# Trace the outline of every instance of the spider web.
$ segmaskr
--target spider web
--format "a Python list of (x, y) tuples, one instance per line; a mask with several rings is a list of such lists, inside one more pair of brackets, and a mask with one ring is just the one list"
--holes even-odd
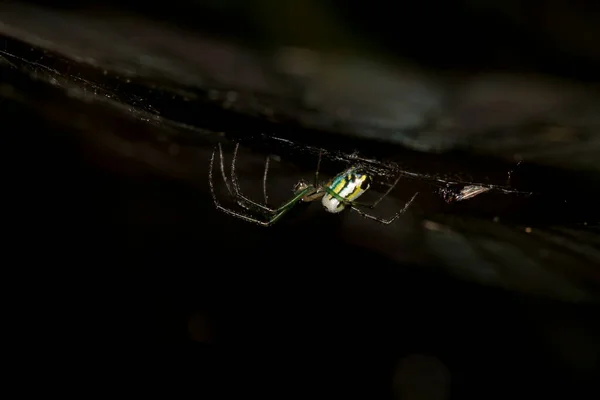
[[(127, 140), (120, 141), (110, 149), (162, 169), (171, 168), (172, 160), (166, 161), (156, 153), (138, 150), (149, 142), (157, 142), (184, 152), (185, 147), (210, 148), (218, 142), (235, 141), (252, 136), (260, 136), (256, 146), (257, 150), (281, 155), (283, 159), (295, 162), (294, 153), (309, 154), (306, 171), (313, 168), (313, 159), (320, 151), (329, 159), (345, 163), (361, 163), (387, 184), (399, 174), (419, 183), (426, 182), (439, 190), (433, 192), (439, 201), (444, 199), (444, 189), (459, 195), (476, 187), (489, 188), (488, 192), (527, 197), (535, 191), (520, 190), (503, 183), (514, 166), (505, 164), (491, 180), (465, 177), (464, 168), (453, 174), (445, 164), (430, 166), (420, 160), (426, 155), (420, 152), (418, 163), (409, 166), (401, 160), (375, 156), (348, 148), (351, 141), (351, 136), (338, 135), (331, 145), (321, 145), (309, 131), (300, 126), (305, 141), (286, 134), (290, 125), (280, 124), (274, 109), (264, 105), (279, 99), (267, 90), (247, 89), (234, 80), (210, 79), (211, 71), (184, 67), (169, 75), (159, 68), (161, 60), (151, 50), (144, 53), (148, 59), (135, 60), (140, 69), (131, 68), (132, 63), (108, 62), (100, 57), (86, 54), (82, 49), (68, 49), (56, 42), (0, 22), (0, 28), (6, 35), (0, 46), (0, 65), (5, 75), (0, 91), (4, 98), (25, 102), (24, 93), (35, 99), (32, 88), (53, 90), (64, 95), (66, 108), (70, 105), (67, 100), (111, 109), (141, 131), (129, 131), (125, 125), (117, 132)], [(548, 245), (542, 249), (552, 256), (544, 258), (535, 252), (542, 248), (522, 226), (504, 228), (487, 220), (473, 220), (463, 223), (447, 214), (426, 221), (426, 234), (437, 254), (456, 271), (467, 269), (470, 274), (485, 282), (504, 280), (509, 287), (541, 282), (540, 275), (551, 265), (558, 270), (558, 255), (564, 257), (566, 265), (582, 265), (582, 270), (591, 275), (586, 268), (597, 260), (597, 232), (586, 225), (577, 227), (576, 236), (562, 231), (552, 234), (534, 230), (544, 244), (561, 241), (568, 244), (568, 249)], [(207, 169), (209, 149), (203, 158), (192, 155), (183, 169)], [(114, 47), (111, 32), (97, 27), (91, 27), (102, 39), (101, 44)], [(178, 50), (169, 49), (174, 62), (168, 67), (179, 66)], [(472, 261), (466, 252), (458, 257), (456, 247), (472, 249)], [(559, 287), (564, 283), (558, 278), (552, 278), (549, 287)], [(205, 183), (203, 171), (194, 176), (195, 181)], [(106, 134), (93, 140), (109, 142), (111, 136)], [(502, 257), (505, 248), (519, 255)], [(561, 197), (566, 192), (562, 182), (557, 189)], [(526, 239), (533, 243), (528, 249), (520, 245)], [(81, 114), (73, 113), (73, 125), (81, 118)], [(266, 150), (262, 148), (263, 142), (275, 144)], [(65, 20), (60, 20), (54, 25), (58, 31)], [(303, 108), (294, 106), (288, 116)], [(228, 71), (223, 75), (236, 76), (235, 72)], [(517, 261), (520, 268), (508, 268)], [(365, 128), (358, 123), (351, 123), (354, 127)], [(131, 58), (131, 52), (123, 51), (124, 55)], [(480, 262), (488, 256), (489, 263)], [(38, 25), (30, 21), (33, 30)], [(189, 57), (190, 52), (180, 51)], [(569, 251), (576, 256), (566, 256)]]
[[(46, 83), (67, 93), (69, 97), (83, 102), (104, 104), (125, 113), (134, 119), (164, 129), (175, 141), (193, 143), (200, 139), (214, 142), (218, 141), (218, 132), (174, 119), (163, 116), (160, 110), (164, 108), (165, 97), (171, 101), (186, 102), (198, 101), (200, 96), (204, 96), (200, 103), (205, 104), (217, 98), (214, 88), (205, 93), (195, 92), (188, 89), (178, 88), (172, 84), (156, 82), (150, 83), (132, 75), (122, 74), (106, 69), (102, 69), (85, 60), (73, 60), (50, 51), (41, 49), (16, 40), (4, 38), (4, 49), (0, 51), (0, 62), (9, 68), (28, 75), (34, 80)], [(330, 150), (300, 143), (274, 135), (269, 138), (283, 147), (296, 149), (314, 156), (320, 152), (326, 157), (336, 160), (348, 162), (359, 162), (366, 166), (374, 175), (383, 178), (391, 178), (399, 174), (410, 179), (423, 180), (431, 182), (447, 191), (462, 191), (465, 187), (478, 186), (506, 194), (529, 195), (533, 193), (518, 190), (510, 187), (477, 181), (455, 180), (440, 173), (432, 174), (410, 171), (393, 162), (382, 162), (376, 159), (363, 157), (357, 152), (347, 153), (337, 150)], [(218, 93), (233, 93), (233, 89), (220, 87)], [(440, 197), (446, 192), (440, 191)]]

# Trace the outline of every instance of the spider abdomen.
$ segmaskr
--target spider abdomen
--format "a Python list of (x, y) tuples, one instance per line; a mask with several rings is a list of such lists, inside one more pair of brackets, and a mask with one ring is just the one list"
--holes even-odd
[(327, 212), (338, 213), (345, 209), (349, 202), (356, 201), (365, 191), (369, 189), (371, 182), (371, 177), (358, 171), (354, 168), (350, 168), (335, 177), (325, 188), (326, 193), (322, 198), (322, 204)]

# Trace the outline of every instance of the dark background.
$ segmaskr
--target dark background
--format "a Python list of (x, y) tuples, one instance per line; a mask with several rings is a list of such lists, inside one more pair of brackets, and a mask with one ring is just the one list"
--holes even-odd
[[(176, 2), (141, 5), (132, 2), (68, 3), (7, 3), (0, 6), (3, 134), (8, 187), (5, 219), (16, 250), (8, 269), (26, 272), (25, 316), (35, 327), (26, 333), (49, 377), (57, 364), (68, 365), (71, 390), (81, 385), (89, 392), (125, 387), (155, 394), (158, 385), (193, 396), (228, 398), (240, 396), (416, 399), (593, 396), (599, 376), (598, 301), (600, 248), (597, 184), (600, 168), (597, 124), (598, 18), (592, 6), (557, 1), (518, 6), (516, 2), (422, 2), (391, 5), (385, 2)], [(380, 191), (401, 171), (411, 173), (379, 208), (378, 215), (390, 216), (416, 191), (421, 192), (414, 207), (393, 226), (382, 226), (353, 214), (328, 215), (316, 204), (265, 230), (215, 211), (207, 184), (208, 163), (214, 144), (222, 141), (229, 161), (232, 142), (242, 140), (238, 171), (245, 190), (258, 197), (264, 155), (277, 154), (269, 184), (273, 199), (283, 201), (298, 178), (312, 176), (316, 160), (307, 145), (339, 154), (325, 158), (324, 175), (338, 173), (356, 149), (382, 170), (375, 189)], [(463, 203), (445, 204), (438, 190), (453, 182), (471, 182), (504, 187)], [(285, 69), (275, 54), (290, 46), (305, 49)], [(311, 73), (291, 73), (305, 58), (319, 60)], [(444, 98), (434, 111), (418, 108)], [(218, 194), (225, 204), (228, 200), (221, 184)]]

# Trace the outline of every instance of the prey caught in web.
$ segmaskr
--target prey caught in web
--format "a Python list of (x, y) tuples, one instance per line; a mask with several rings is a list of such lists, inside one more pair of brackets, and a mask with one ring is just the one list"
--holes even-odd
[(305, 145), (301, 145), (287, 139), (270, 136), (269, 140), (274, 140), (280, 144), (300, 151), (304, 153), (315, 154), (326, 156), (330, 159), (351, 164), (357, 163), (363, 166), (373, 178), (378, 177), (381, 182), (396, 179), (400, 176), (404, 178), (428, 183), (438, 188), (432, 191), (448, 203), (463, 202), (485, 193), (498, 192), (506, 195), (533, 196), (534, 192), (517, 190), (511, 186), (512, 176), (516, 169), (521, 165), (521, 161), (517, 162), (515, 166), (507, 171), (506, 185), (495, 184), (473, 180), (461, 179), (438, 172), (434, 174), (410, 171), (400, 167), (397, 163), (390, 161), (385, 162), (378, 159), (362, 157), (358, 151), (347, 153), (336, 151), (329, 151), (321, 148)]

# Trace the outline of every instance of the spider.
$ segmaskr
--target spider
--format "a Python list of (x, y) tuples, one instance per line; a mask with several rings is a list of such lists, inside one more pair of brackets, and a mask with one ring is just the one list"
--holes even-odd
[(219, 153), (221, 174), (228, 191), (238, 205), (250, 213), (259, 214), (262, 218), (226, 208), (220, 204), (215, 194), (213, 179), (213, 170), (216, 148), (212, 152), (209, 170), (209, 184), (212, 197), (216, 207), (223, 212), (243, 220), (267, 227), (272, 225), (278, 221), (299, 202), (311, 202), (320, 200), (326, 211), (332, 213), (339, 213), (347, 208), (353, 210), (362, 216), (387, 225), (393, 222), (408, 209), (418, 194), (417, 191), (399, 212), (389, 219), (383, 219), (364, 212), (359, 207), (373, 209), (392, 191), (400, 179), (400, 176), (389, 189), (377, 200), (371, 204), (361, 203), (354, 201), (370, 188), (372, 177), (359, 165), (351, 166), (324, 184), (319, 183), (319, 172), (321, 160), (321, 152), (319, 156), (313, 184), (301, 180), (293, 186), (293, 197), (277, 208), (271, 208), (266, 205), (268, 200), (266, 186), (269, 163), (269, 156), (266, 160), (263, 178), (263, 193), (265, 205), (258, 203), (248, 198), (241, 193), (235, 170), (239, 143), (235, 145), (231, 166), (231, 187), (225, 173), (223, 152), (220, 142), (217, 146)]

